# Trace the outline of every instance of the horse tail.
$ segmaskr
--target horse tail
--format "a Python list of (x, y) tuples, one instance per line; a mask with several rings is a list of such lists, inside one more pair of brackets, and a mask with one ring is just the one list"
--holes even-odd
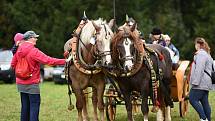
[(165, 83), (164, 85), (164, 83), (161, 79), (159, 87), (161, 91), (161, 92), (164, 96), (164, 101), (166, 106), (171, 106), (169, 107), (173, 108), (173, 102), (170, 96), (170, 88), (167, 87)]

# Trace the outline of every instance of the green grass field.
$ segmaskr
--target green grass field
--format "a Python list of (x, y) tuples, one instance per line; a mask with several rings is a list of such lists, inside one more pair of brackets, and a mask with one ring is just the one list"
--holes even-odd
[[(76, 121), (77, 117), (77, 113), (76, 109), (71, 111), (67, 111), (67, 106), (69, 102), (69, 99), (67, 93), (67, 85), (57, 85), (52, 82), (46, 82), (41, 84), (41, 100), (40, 117), (40, 121)], [(19, 121), (20, 115), (20, 99), (19, 94), (16, 89), (16, 85), (14, 84), (0, 84), (0, 121)], [(180, 118), (179, 113), (178, 103), (176, 102), (173, 109), (171, 110), (172, 112), (172, 121), (199, 121), (197, 113), (194, 110), (190, 105), (189, 107), (189, 111), (186, 117), (184, 118)], [(117, 106), (117, 114), (116, 121), (125, 121), (127, 118), (126, 113), (125, 106)], [(210, 92), (210, 96), (209, 99), (212, 109), (212, 121), (215, 121), (214, 109), (215, 107), (215, 92)], [(134, 117), (135, 121), (142, 121), (143, 117), (141, 113), (137, 113)], [(155, 114), (150, 112), (149, 117), (149, 121), (155, 121)], [(89, 115), (92, 120), (92, 111), (91, 104), (89, 104), (90, 109), (89, 110)], [(73, 94), (72, 98), (72, 102), (75, 103), (75, 98)]]

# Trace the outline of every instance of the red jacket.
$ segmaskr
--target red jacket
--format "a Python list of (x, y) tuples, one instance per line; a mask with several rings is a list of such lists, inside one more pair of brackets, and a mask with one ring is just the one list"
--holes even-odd
[(28, 62), (32, 73), (32, 77), (28, 78), (30, 79), (25, 80), (19, 79), (21, 78), (16, 78), (16, 83), (19, 84), (38, 84), (40, 79), (40, 63), (44, 64), (53, 65), (64, 65), (65, 63), (65, 59), (61, 59), (53, 58), (48, 56), (42, 52), (31, 43), (27, 42), (25, 42), (21, 44), (18, 49), (12, 60), (11, 64), (12, 68), (15, 68), (18, 60), (22, 57), (26, 56), (26, 58)]

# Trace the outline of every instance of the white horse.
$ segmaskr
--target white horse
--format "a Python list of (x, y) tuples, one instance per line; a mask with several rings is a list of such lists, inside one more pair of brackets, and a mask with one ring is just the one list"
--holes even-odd
[(108, 23), (100, 18), (100, 19), (93, 21), (88, 21), (88, 23), (83, 27), (82, 32), (80, 35), (80, 39), (84, 42), (82, 43), (80, 43), (80, 48), (85, 48), (84, 46), (89, 44), (96, 45), (96, 46), (98, 50), (98, 55), (101, 56), (102, 60), (102, 64), (111, 64), (112, 59), (111, 58), (110, 50), (111, 40), (113, 36), (113, 33), (111, 29), (113, 25), (114, 19), (110, 20), (110, 22)]
[[(72, 81), (71, 86), (75, 94), (76, 98), (76, 107), (78, 111), (78, 121), (88, 121), (89, 118), (88, 115), (86, 104), (86, 98), (83, 91), (85, 89), (88, 87), (92, 87), (92, 101), (94, 112), (93, 111), (94, 121), (98, 121), (97, 109), (97, 107), (100, 112), (100, 121), (104, 121), (104, 108), (103, 95), (105, 87), (105, 77), (101, 70), (99, 69), (94, 68), (88, 69), (89, 68), (93, 65), (102, 66), (106, 64), (110, 64), (111, 62), (110, 47), (113, 34), (111, 30), (114, 21), (112, 20), (111, 20), (108, 25), (105, 20), (104, 22), (101, 18), (97, 20), (86, 20), (88, 21), (84, 27), (83, 27), (78, 41), (76, 54), (73, 59), (75, 63), (71, 65), (69, 69), (69, 76)], [(97, 64), (98, 60), (102, 63)], [(81, 66), (77, 66), (77, 62), (79, 65)], [(87, 67), (88, 65), (92, 65), (91, 66)]]

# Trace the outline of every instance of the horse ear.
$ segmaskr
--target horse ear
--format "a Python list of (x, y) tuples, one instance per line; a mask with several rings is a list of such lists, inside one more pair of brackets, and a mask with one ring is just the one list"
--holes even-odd
[(111, 19), (108, 24), (108, 25), (111, 29), (115, 23), (115, 19)]
[(131, 29), (132, 33), (136, 28), (137, 24), (136, 22), (132, 25)]
[(126, 15), (126, 22), (128, 22), (129, 18), (127, 14)]
[(84, 16), (83, 14), (82, 20), (86, 20), (85, 21), (88, 19), (84, 10)]
[(95, 28), (97, 32), (101, 30), (101, 29), (102, 28), (97, 25), (96, 24), (93, 20), (92, 23)]

